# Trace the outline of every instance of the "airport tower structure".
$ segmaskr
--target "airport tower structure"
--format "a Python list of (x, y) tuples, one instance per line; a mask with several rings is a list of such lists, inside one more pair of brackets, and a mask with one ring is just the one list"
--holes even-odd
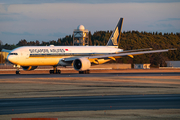
[(76, 46), (84, 46), (89, 45), (89, 31), (86, 29), (85, 28), (83, 25), (80, 25), (76, 28), (78, 29), (74, 29), (73, 34), (73, 45)]

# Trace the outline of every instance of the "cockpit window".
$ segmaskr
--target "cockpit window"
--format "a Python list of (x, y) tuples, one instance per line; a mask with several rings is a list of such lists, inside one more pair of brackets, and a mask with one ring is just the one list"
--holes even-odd
[(16, 53), (9, 53), (9, 55), (19, 55)]

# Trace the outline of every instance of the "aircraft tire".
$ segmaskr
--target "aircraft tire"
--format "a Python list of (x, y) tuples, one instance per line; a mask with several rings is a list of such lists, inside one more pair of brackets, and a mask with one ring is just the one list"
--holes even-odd
[(89, 74), (91, 72), (88, 70), (84, 70), (86, 71), (79, 71), (79, 74)]
[(61, 70), (53, 71), (55, 70), (50, 70), (49, 73), (52, 74), (61, 74)]
[(83, 71), (79, 71), (79, 74), (83, 74)]
[(57, 74), (61, 74), (61, 70), (57, 70), (56, 73)]
[(51, 74), (54, 74), (54, 70), (49, 70), (50, 75)]
[(16, 74), (20, 74), (20, 71), (16, 71)]

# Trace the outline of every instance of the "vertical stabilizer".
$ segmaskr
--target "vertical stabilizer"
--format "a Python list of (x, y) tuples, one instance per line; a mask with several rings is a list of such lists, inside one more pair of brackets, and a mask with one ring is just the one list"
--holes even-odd
[(119, 48), (120, 42), (121, 32), (124, 18), (120, 18), (118, 23), (115, 28), (112, 34), (111, 35), (111, 36), (107, 44), (107, 46), (118, 46)]

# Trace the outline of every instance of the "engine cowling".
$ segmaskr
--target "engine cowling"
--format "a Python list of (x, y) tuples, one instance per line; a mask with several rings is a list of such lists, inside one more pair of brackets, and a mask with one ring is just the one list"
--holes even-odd
[(32, 70), (36, 69), (38, 66), (22, 66), (23, 70), (29, 71)]
[(79, 71), (83, 71), (87, 70), (91, 67), (91, 63), (88, 59), (84, 58), (77, 58), (79, 59), (75, 59), (73, 62), (73, 66), (75, 70)]

